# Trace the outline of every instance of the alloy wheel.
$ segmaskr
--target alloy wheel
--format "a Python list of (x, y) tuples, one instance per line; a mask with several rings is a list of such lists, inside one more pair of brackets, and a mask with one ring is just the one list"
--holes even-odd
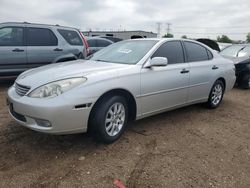
[(223, 93), (223, 89), (221, 85), (222, 84), (219, 84), (215, 85), (215, 86), (212, 92), (212, 96), (211, 100), (212, 99), (211, 101), (214, 106), (217, 106), (220, 102), (222, 98)]
[(110, 136), (116, 136), (122, 129), (124, 125), (125, 121), (125, 117), (126, 113), (125, 112), (125, 108), (123, 104), (118, 102), (114, 104), (109, 108), (109, 109), (106, 115), (105, 122), (105, 127), (106, 133)]

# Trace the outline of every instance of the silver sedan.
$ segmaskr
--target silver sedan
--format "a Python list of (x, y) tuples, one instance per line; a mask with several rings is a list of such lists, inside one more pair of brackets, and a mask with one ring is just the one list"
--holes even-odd
[(79, 60), (45, 66), (24, 72), (16, 79), (15, 83), (8, 91), (8, 102), (11, 116), (20, 124), (36, 131), (55, 134), (69, 134), (89, 131), (98, 139), (106, 143), (110, 143), (118, 139), (124, 131), (128, 121), (136, 120), (159, 113), (181, 107), (197, 103), (205, 103), (210, 108), (218, 107), (223, 97), (224, 92), (230, 90), (235, 82), (235, 69), (232, 62), (223, 58), (204, 44), (190, 40), (178, 39), (138, 39), (124, 41), (110, 45), (95, 54), (88, 60)]

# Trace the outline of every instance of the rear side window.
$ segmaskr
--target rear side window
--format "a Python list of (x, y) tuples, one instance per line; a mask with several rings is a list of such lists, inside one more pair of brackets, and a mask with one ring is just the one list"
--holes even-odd
[(58, 31), (61, 35), (70, 45), (81, 46), (83, 45), (83, 42), (81, 38), (78, 33), (78, 32), (72, 30), (58, 29)]
[(96, 40), (97, 44), (97, 47), (105, 47), (111, 44), (111, 43), (105, 40), (98, 39), (100, 40)]
[(5, 27), (0, 29), (0, 46), (23, 46), (24, 44), (24, 28), (20, 27)]
[(52, 31), (48, 29), (44, 28), (28, 28), (27, 31), (27, 45), (30, 46), (57, 46), (58, 42), (57, 38), (56, 37)]
[(159, 47), (153, 55), (152, 58), (155, 57), (166, 57), (168, 59), (168, 63), (170, 64), (183, 63), (184, 61), (183, 49), (181, 43), (178, 41), (171, 41), (163, 44)]
[(204, 47), (198, 44), (191, 42), (184, 42), (187, 53), (187, 58), (188, 62), (205, 61), (209, 59), (208, 50)]

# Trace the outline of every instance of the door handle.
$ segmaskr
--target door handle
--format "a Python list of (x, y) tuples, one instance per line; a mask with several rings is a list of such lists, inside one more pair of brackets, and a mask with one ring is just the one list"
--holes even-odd
[(212, 68), (212, 70), (220, 69), (219, 68), (219, 66), (218, 68), (215, 64)]
[(184, 69), (179, 73), (184, 74), (189, 73), (189, 70), (185, 69)]
[(57, 48), (56, 48), (52, 51), (63, 51), (63, 49)]
[(15, 49), (11, 51), (15, 52), (24, 52), (24, 50), (23, 49), (15, 48)]

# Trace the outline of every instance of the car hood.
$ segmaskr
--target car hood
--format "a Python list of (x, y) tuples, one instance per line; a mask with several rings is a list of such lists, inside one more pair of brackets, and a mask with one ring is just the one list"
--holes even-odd
[(19, 84), (31, 87), (31, 88), (38, 87), (45, 84), (62, 79), (69, 78), (73, 77), (86, 76), (90, 74), (95, 73), (106, 71), (111, 71), (115, 69), (120, 69), (124, 67), (124, 68), (130, 66), (128, 65), (103, 62), (87, 60), (77, 60), (75, 61), (69, 61), (71, 62), (53, 64), (29, 70), (23, 73), (17, 78), (16, 82)]
[(223, 57), (231, 60), (235, 63), (233, 64), (238, 64), (244, 62), (250, 58), (248, 57), (235, 57), (223, 56)]

